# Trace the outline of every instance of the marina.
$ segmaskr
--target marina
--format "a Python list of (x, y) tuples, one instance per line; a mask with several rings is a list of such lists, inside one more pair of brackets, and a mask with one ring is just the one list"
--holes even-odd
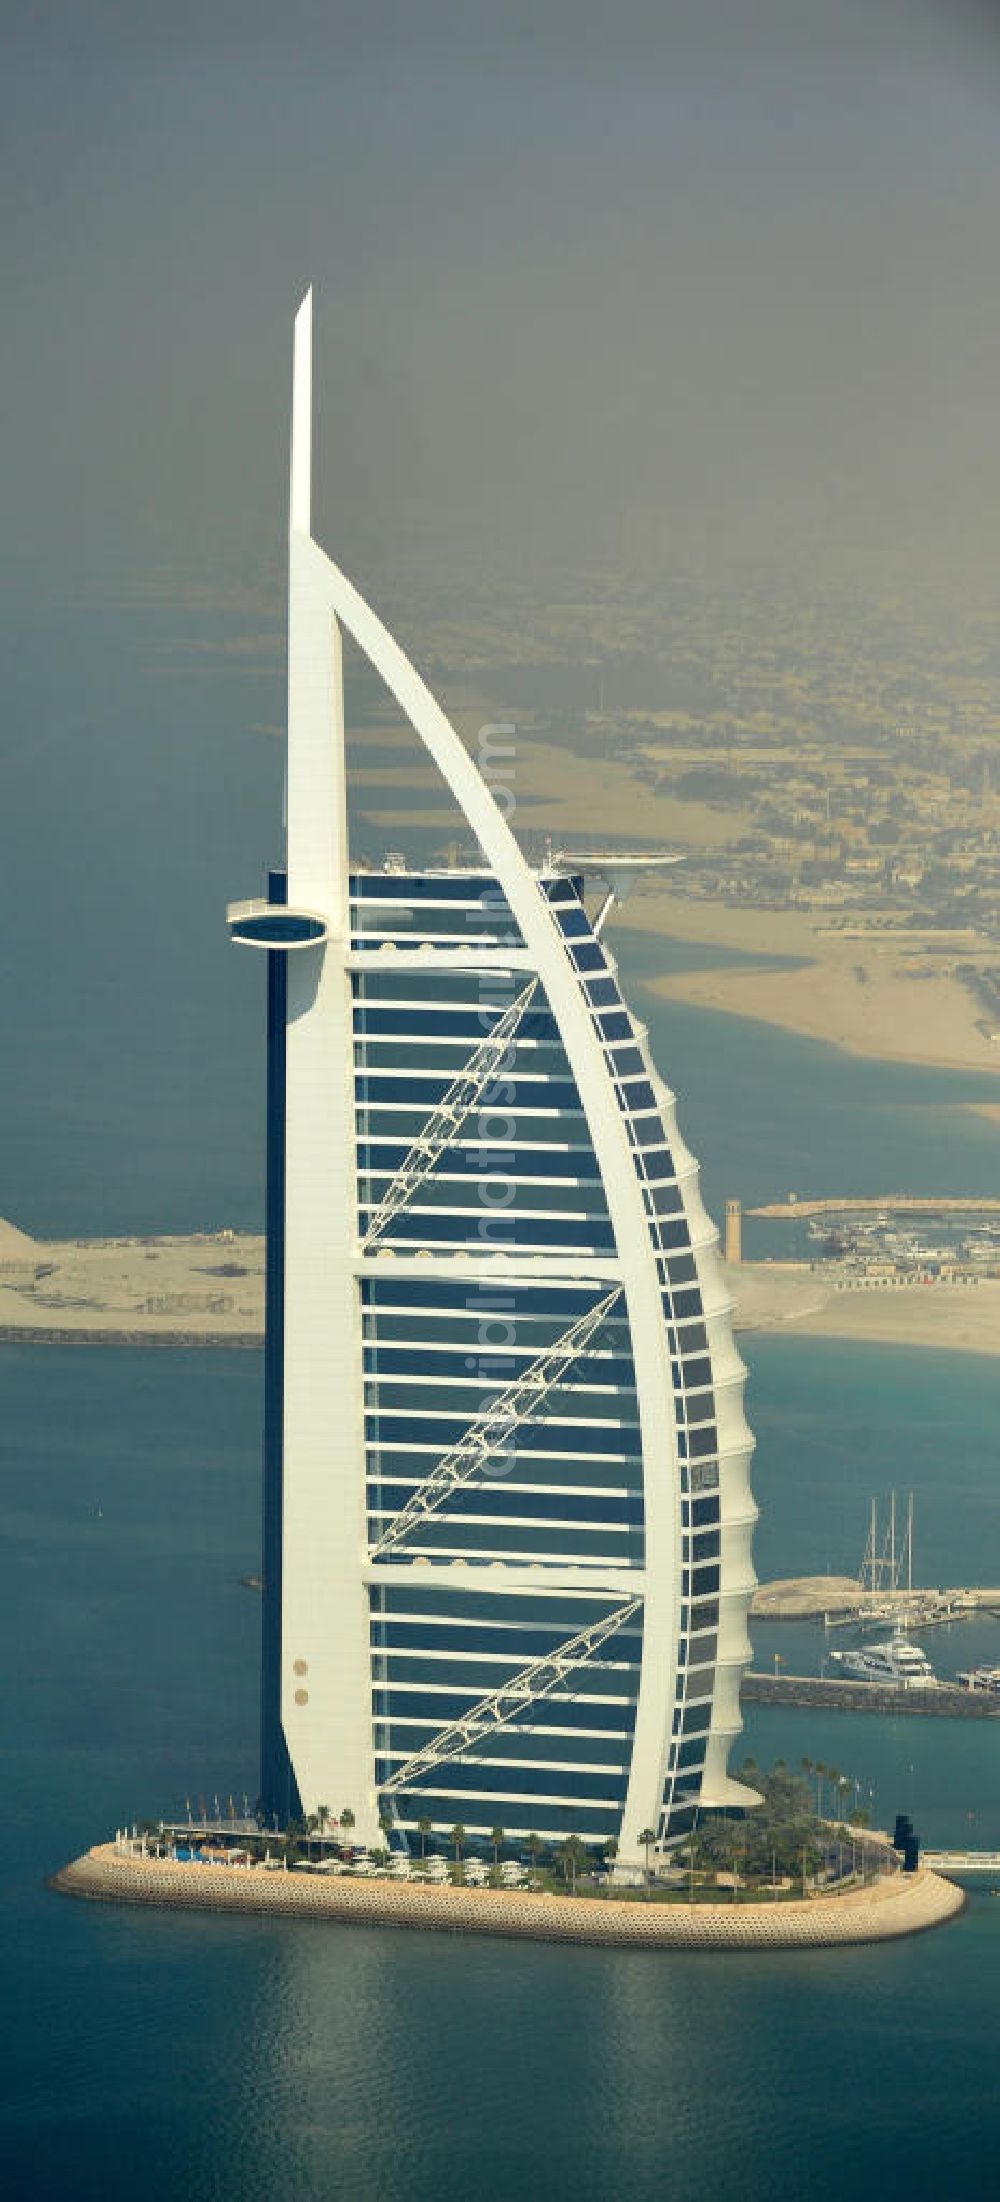
[(821, 1575), (781, 1578), (759, 1584), (753, 1600), (752, 1617), (758, 1619), (794, 1621), (808, 1619), (823, 1621), (829, 1629), (841, 1626), (871, 1626), (899, 1620), (912, 1628), (954, 1623), (984, 1615), (1000, 1617), (1000, 1586), (960, 1586), (867, 1595), (859, 1579)]
[(1000, 1588), (959, 1586), (925, 1589), (914, 1584), (914, 1497), (909, 1493), (904, 1533), (897, 1538), (896, 1492), (890, 1495), (885, 1532), (880, 1531), (878, 1499), (870, 1500), (868, 1536), (858, 1577), (806, 1577), (758, 1585), (751, 1613), (756, 1619), (821, 1619), (825, 1631), (851, 1629), (859, 1633), (888, 1625), (893, 1634), (886, 1644), (831, 1652), (825, 1656), (863, 1678), (897, 1683), (934, 1680), (926, 1654), (906, 1641), (907, 1633), (954, 1623), (986, 1614), (1000, 1617)]
[[(836, 1292), (897, 1292), (916, 1287), (924, 1291), (981, 1289), (1000, 1275), (1000, 1221), (987, 1205), (907, 1203), (901, 1212), (892, 1204), (788, 1202), (781, 1210), (781, 1219), (789, 1231), (795, 1256), (804, 1259), (811, 1275)], [(774, 1215), (773, 1209), (748, 1211), (751, 1216)]]

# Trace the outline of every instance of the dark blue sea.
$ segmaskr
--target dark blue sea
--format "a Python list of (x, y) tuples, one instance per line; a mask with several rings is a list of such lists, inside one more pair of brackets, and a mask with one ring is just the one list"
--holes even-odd
[[(138, 2191), (148, 2198), (443, 2198), (727, 2198), (951, 2197), (980, 2192), (1000, 2137), (994, 2085), (1000, 1982), (1000, 1904), (978, 1893), (959, 1923), (916, 1940), (848, 1953), (693, 1958), (546, 1949), (398, 1933), (114, 1910), (54, 1896), (44, 1875), (120, 1821), (199, 1797), (254, 1795), (258, 1599), (238, 1581), (257, 1559), (258, 1357), (250, 1354), (6, 1347), (0, 1350), (4, 1573), (0, 1665), (6, 1743), (2, 1843), (8, 2024), (0, 2076), (9, 2193), (58, 2202)], [(892, 1460), (901, 1418), (918, 1509), (953, 1561), (995, 1548), (999, 1364), (953, 1356), (885, 1355), (876, 1387), (870, 1349), (761, 1340), (752, 1353), (768, 1566), (810, 1556), (805, 1484), (813, 1485), (816, 1533), (839, 1564), (856, 1556), (863, 1472), (841, 1473), (828, 1434), (852, 1400), (874, 1462)], [(1000, 1736), (982, 1724), (756, 1712), (746, 1740), (756, 1759), (821, 1757), (872, 1789), (879, 1817), (905, 1807), (928, 1838), (1000, 1845)], [(948, 1473), (960, 1518), (949, 1523)]]
[[(899, 2194), (927, 2202), (991, 2192), (1000, 2138), (994, 2079), (1000, 2000), (1000, 1902), (976, 1892), (958, 1924), (914, 1941), (854, 1952), (701, 1958), (537, 1949), (432, 1936), (114, 1910), (55, 1897), (45, 1876), (120, 1820), (181, 1807), (186, 1796), (255, 1795), (258, 1599), (239, 1582), (258, 1562), (261, 1371), (256, 1354), (0, 1347), (0, 1665), (5, 1993), (0, 2169), (14, 2202), (83, 2202), (134, 2193), (145, 2202), (425, 2202), (608, 2202), (828, 2202)], [(1, 1211), (38, 1234), (256, 1223), (261, 1215), (260, 975), (254, 959), (226, 954), (220, 923), (226, 893), (252, 892), (277, 839), (279, 673), (248, 680), (199, 628), (62, 608), (58, 664), (30, 607), (9, 638), (13, 713), (0, 902), (9, 1036), (0, 1100)], [(761, 1573), (857, 1568), (871, 1493), (913, 1490), (925, 1578), (1000, 1582), (997, 1454), (1000, 1360), (790, 1339), (757, 1339), (750, 1350)], [(863, 1063), (751, 1024), (659, 1003), (649, 1020), (713, 1201), (828, 1190), (996, 1189), (996, 1132), (957, 1104), (984, 1096), (986, 1080)], [(927, 1839), (1000, 1845), (1000, 1738), (985, 1724), (755, 1711), (745, 1739), (757, 1760), (823, 1758), (855, 1778), (883, 1820), (902, 1807)], [(1000, 1651), (985, 1621), (927, 1643), (942, 1670)], [(821, 1634), (809, 1631), (761, 1634), (760, 1657), (784, 1643), (819, 1664)], [(621, 935), (622, 971), (640, 980), (647, 952)]]

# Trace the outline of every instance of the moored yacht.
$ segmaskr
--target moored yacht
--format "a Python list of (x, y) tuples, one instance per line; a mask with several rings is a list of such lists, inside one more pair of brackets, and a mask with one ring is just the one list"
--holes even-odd
[(844, 1673), (867, 1681), (895, 1687), (937, 1687), (937, 1679), (923, 1650), (898, 1633), (890, 1638), (868, 1645), (855, 1647), (831, 1653), (828, 1658)]
[(1000, 1694), (1000, 1666), (983, 1666), (957, 1672), (956, 1679), (958, 1685), (971, 1690), (985, 1691), (992, 1694)]

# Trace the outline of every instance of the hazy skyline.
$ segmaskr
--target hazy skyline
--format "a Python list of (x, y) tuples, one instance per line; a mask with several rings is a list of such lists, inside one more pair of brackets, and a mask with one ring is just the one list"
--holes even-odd
[(538, 9), (315, 5), (82, 5), (25, 11), (8, 31), (4, 197), (12, 294), (5, 435), (11, 563), (71, 580), (147, 562), (236, 582), (280, 558), (290, 319), (306, 280), (317, 281), (321, 406), (318, 523), (347, 563), (361, 536), (386, 549), (395, 514), (423, 523), (459, 510), (479, 536), (614, 555), (637, 521), (682, 560), (688, 545), (876, 547), (878, 553), (986, 553), (996, 535), (1000, 471), (994, 427), (1000, 354), (1000, 39), (994, 10), (901, 0), (762, 0), (754, 6), (628, 5), (615, 13), (547, 0)]
[[(554, 555), (557, 591), (602, 564), (596, 590), (613, 605), (640, 588), (669, 665), (671, 579), (704, 562), (708, 633), (813, 659), (810, 606), (848, 663), (858, 646), (857, 616), (899, 565), (946, 576), (953, 601), (969, 576), (988, 621), (1000, 479), (994, 424), (1000, 355), (1000, 144), (995, 124), (1000, 48), (988, 11), (895, 0), (624, 6), (612, 21), (587, 4), (511, 8), (222, 4), (25, 6), (7, 27), (2, 180), (10, 300), (4, 415), (4, 846), (0, 872), (8, 1029), (17, 1034), (3, 1091), (1, 1212), (36, 1230), (252, 1217), (259, 1201), (258, 973), (226, 949), (223, 898), (256, 885), (255, 853), (279, 851), (287, 431), (292, 314), (307, 280), (316, 279), (318, 340), (317, 532), (427, 666), (475, 585), (518, 651), (532, 620), (525, 583)], [(733, 548), (752, 582), (774, 562), (791, 578), (776, 622), (758, 590), (729, 594), (724, 562)], [(922, 593), (927, 647), (955, 638)], [(858, 566), (849, 590), (823, 598), (829, 564)], [(93, 607), (138, 604), (149, 616), (94, 617)]]

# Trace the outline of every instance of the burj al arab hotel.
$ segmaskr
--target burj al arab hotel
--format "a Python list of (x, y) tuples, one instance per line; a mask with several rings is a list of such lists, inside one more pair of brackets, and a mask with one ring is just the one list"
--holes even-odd
[[(358, 1840), (412, 1839), (418, 1827), (617, 1844), (625, 1866), (685, 1834), (697, 1810), (756, 1801), (728, 1775), (752, 1586), (748, 1430), (715, 1229), (699, 1198), (697, 1166), (678, 1135), (674, 1102), (623, 999), (604, 928), (613, 895), (572, 859), (529, 865), (482, 773), (405, 654), (311, 534), (311, 298), (296, 317), (292, 422), (288, 658), (287, 870), (270, 872), (266, 897), (230, 906), (231, 937), (266, 951), (268, 979), (268, 1216), (263, 1595), (262, 1795), (269, 1815), (353, 1810)], [(346, 629), (392, 694), (460, 808), (478, 857), (462, 869), (352, 864), (348, 842), (342, 635)]]

